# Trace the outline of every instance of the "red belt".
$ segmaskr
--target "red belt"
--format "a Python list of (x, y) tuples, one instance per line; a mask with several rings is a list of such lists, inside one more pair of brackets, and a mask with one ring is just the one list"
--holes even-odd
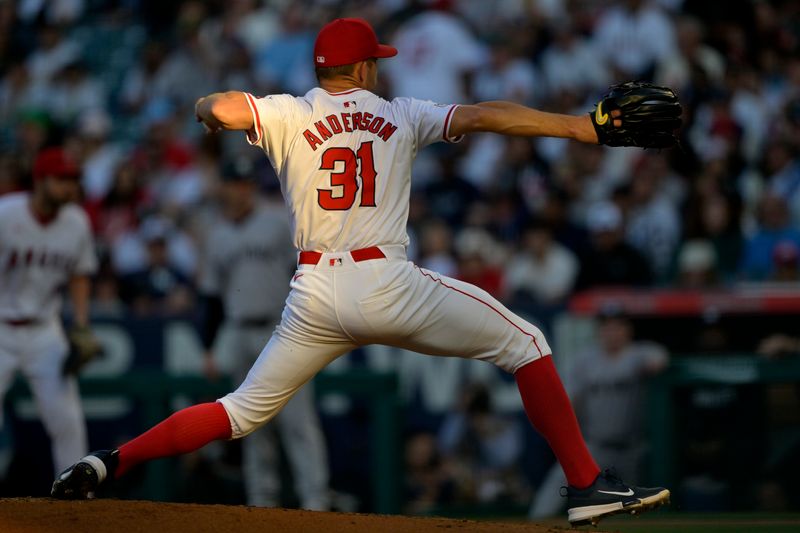
[[(374, 259), (381, 259), (386, 257), (384, 253), (376, 246), (365, 248), (350, 251), (349, 253), (354, 261), (359, 262)], [(313, 265), (318, 264), (323, 254), (322, 252), (308, 251), (300, 251), (298, 264)]]

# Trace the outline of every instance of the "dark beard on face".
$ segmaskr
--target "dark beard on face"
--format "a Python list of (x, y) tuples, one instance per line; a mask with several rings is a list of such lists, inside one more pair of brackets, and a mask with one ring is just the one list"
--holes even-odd
[(72, 202), (72, 198), (67, 198), (62, 200), (54, 197), (45, 190), (42, 196), (42, 207), (54, 215), (57, 214), (60, 209), (68, 203)]

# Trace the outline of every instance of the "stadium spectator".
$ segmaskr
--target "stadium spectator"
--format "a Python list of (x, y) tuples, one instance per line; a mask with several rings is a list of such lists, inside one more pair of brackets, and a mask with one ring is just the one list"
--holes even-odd
[(503, 272), (497, 264), (501, 259), (501, 251), (499, 245), (486, 230), (477, 228), (466, 228), (455, 237), (455, 249), (458, 263), (456, 277), (461, 280), (474, 285), (484, 290), (497, 299), (502, 299), (504, 294), (504, 285)]
[(744, 277), (749, 280), (766, 280), (775, 273), (774, 255), (776, 247), (779, 243), (790, 243), (800, 247), (800, 231), (791, 225), (787, 204), (782, 198), (767, 194), (759, 205), (760, 217), (760, 226), (757, 231), (747, 242), (744, 253), (744, 258), (741, 271)]
[(256, 0), (237, 0), (231, 3), (222, 15), (220, 23), (228, 29), (238, 40), (244, 44), (250, 55), (254, 55), (276, 37), (280, 29), (280, 21), (276, 7), (270, 3)]
[(715, 262), (721, 276), (721, 281), (730, 282), (734, 280), (740, 266), (744, 243), (741, 228), (741, 219), (738, 199), (712, 190), (703, 197), (694, 196), (686, 203), (684, 220), (685, 224), (683, 237), (687, 240), (698, 239), (710, 242), (714, 249)]
[(438, 219), (430, 219), (421, 228), (420, 246), (418, 264), (423, 267), (450, 277), (457, 275), (457, 264), (452, 252), (452, 232), (449, 225)]
[(74, 123), (81, 114), (100, 108), (105, 102), (105, 92), (100, 82), (92, 77), (83, 63), (79, 61), (74, 61), (64, 66), (54, 77), (48, 88), (49, 97), (47, 101), (46, 109), (54, 119), (63, 124)]
[(167, 55), (162, 66), (159, 70), (159, 74), (164, 85), (163, 89), (164, 95), (172, 104), (189, 113), (197, 98), (196, 95), (211, 91), (215, 86), (207, 50), (200, 39), (200, 26), (207, 14), (205, 3), (196, 0), (182, 2), (176, 23), (177, 33), (177, 44)]
[(82, 169), (82, 183), (84, 195), (87, 200), (96, 200), (106, 195), (114, 184), (114, 175), (124, 156), (124, 148), (116, 143), (110, 142), (109, 138), (112, 126), (111, 118), (104, 109), (95, 107), (86, 110), (78, 117), (77, 128), (80, 158)]
[(29, 71), (24, 62), (17, 62), (9, 66), (5, 76), (0, 79), (0, 130), (9, 128), (18, 117), (19, 113), (25, 110), (36, 109), (42, 109), (46, 104), (47, 89), (43, 83), (35, 84), (31, 82)]
[(655, 4), (646, 0), (621, 0), (602, 14), (595, 29), (593, 45), (604, 60), (618, 71), (616, 78), (627, 79), (651, 79), (658, 64), (673, 54), (675, 49), (674, 29), (667, 15)]
[(193, 304), (192, 281), (177, 268), (170, 264), (167, 245), (168, 239), (168, 231), (167, 226), (152, 219), (142, 227), (142, 235), (146, 248), (146, 264), (140, 269), (134, 271), (121, 278), (120, 292), (123, 300), (139, 315), (173, 315), (183, 313), (189, 310)]
[(20, 113), (19, 118), (14, 125), (12, 141), (14, 148), (14, 155), (17, 159), (22, 175), (22, 188), (30, 188), (32, 184), (32, 170), (36, 155), (40, 151), (50, 143), (54, 126), (48, 114), (38, 110), (27, 110)]
[(540, 209), (545, 194), (547, 170), (546, 165), (537, 154), (534, 143), (529, 139), (521, 137), (507, 139), (502, 159), (504, 168), (498, 170), (489, 184), (496, 200), (513, 198), (516, 215), (527, 218), (528, 212)]
[(145, 111), (143, 119), (147, 126), (140, 144), (133, 152), (131, 162), (138, 172), (142, 173), (144, 186), (153, 197), (159, 209), (174, 213), (199, 202), (205, 194), (205, 184), (197, 167), (193, 147), (179, 133), (181, 116), (179, 111), (166, 100), (152, 102)]
[(80, 52), (78, 44), (74, 41), (64, 37), (64, 32), (60, 27), (53, 25), (44, 25), (39, 29), (38, 38), (38, 46), (27, 59), (27, 66), (33, 82), (46, 83), (52, 81), (55, 75), (65, 67), (78, 59)]
[(501, 244), (508, 245), (519, 240), (522, 228), (529, 216), (524, 204), (518, 193), (511, 190), (497, 191), (489, 197), (488, 208), (488, 219), (483, 225)]
[(645, 156), (640, 162), (632, 179), (627, 217), (626, 239), (646, 257), (657, 280), (665, 281), (669, 274), (669, 269), (681, 235), (680, 219), (676, 205), (665, 193), (668, 169), (663, 158), (656, 156)]
[(610, 79), (598, 52), (586, 38), (579, 34), (570, 20), (559, 20), (554, 26), (554, 39), (544, 50), (541, 57), (542, 72), (548, 92), (554, 93), (569, 91), (581, 95), (591, 91), (595, 91), (607, 85)]
[(455, 478), (457, 490), (456, 500), (465, 503), (484, 503), (498, 501), (514, 501), (524, 497), (525, 483), (516, 465), (523, 448), (522, 428), (518, 422), (512, 418), (498, 414), (493, 407), (489, 388), (480, 384), (474, 384), (465, 390), (458, 409), (448, 414), (441, 424), (437, 438), (440, 452)]
[(471, 74), (489, 59), (484, 45), (474, 37), (468, 27), (458, 17), (443, 9), (421, 12), (403, 24), (393, 38), (394, 45), (400, 52), (392, 61), (386, 63), (386, 71), (391, 85), (392, 95), (400, 95), (438, 102), (458, 102), (467, 101), (467, 76)]
[(147, 43), (141, 53), (141, 61), (128, 70), (122, 82), (119, 93), (119, 98), (122, 108), (129, 113), (135, 114), (146, 107), (152, 100), (168, 98), (169, 73), (163, 68), (167, 53), (165, 45), (155, 40)]
[(42, 18), (51, 24), (66, 25), (76, 22), (84, 12), (86, 7), (86, 0), (21, 0), (18, 4), (18, 15), (21, 20), (30, 22), (38, 18)]
[(800, 146), (791, 144), (785, 141), (777, 141), (769, 146), (765, 159), (765, 170), (770, 192), (784, 200), (789, 208), (793, 226), (800, 227), (800, 160), (798, 153)]
[[(136, 271), (146, 270), (148, 259), (147, 243), (156, 238), (164, 240), (166, 246), (167, 260), (171, 268), (177, 269), (184, 278), (192, 279), (196, 272), (198, 259), (195, 244), (188, 235), (175, 225), (171, 220), (160, 214), (151, 214), (139, 222), (139, 226), (133, 231), (121, 233), (111, 244), (111, 258), (116, 272), (123, 276)], [(136, 196), (135, 189), (128, 189), (131, 195), (129, 199)], [(123, 220), (125, 215), (120, 215)]]
[(254, 67), (257, 80), (263, 85), (269, 87), (277, 87), (294, 94), (303, 94), (314, 85), (314, 75), (308, 59), (313, 55), (314, 32), (310, 31), (304, 16), (304, 7), (299, 3), (289, 3), (283, 15), (281, 22), (281, 31), (261, 49), (256, 54)]
[(568, 249), (554, 241), (550, 228), (540, 221), (532, 221), (523, 231), (520, 249), (509, 259), (505, 272), (506, 288), (511, 298), (511, 305), (515, 307), (531, 306), (551, 306), (561, 304), (568, 298), (577, 277), (579, 265), (576, 257)]
[(575, 143), (569, 143), (564, 158), (559, 161), (553, 171), (555, 183), (569, 195), (570, 207), (570, 216), (573, 221), (580, 224), (585, 224), (587, 213), (590, 207), (596, 203), (611, 199), (612, 191), (619, 186), (623, 178), (608, 171), (605, 165), (605, 151), (602, 147), (594, 145), (585, 145), (581, 146)]
[(776, 358), (788, 355), (793, 355), (800, 354), (800, 338), (785, 334), (776, 333), (768, 336), (759, 341), (756, 351), (760, 355), (769, 358)]
[(696, 87), (704, 89), (722, 83), (725, 70), (725, 63), (721, 54), (712, 47), (704, 43), (705, 29), (703, 23), (699, 20), (690, 16), (683, 16), (678, 19), (676, 26), (677, 49), (662, 61), (656, 72), (655, 79), (657, 83), (673, 87), (681, 94)]
[(588, 246), (588, 237), (585, 228), (571, 221), (568, 215), (568, 196), (563, 190), (556, 188), (544, 192), (541, 206), (537, 213), (541, 219), (551, 230), (555, 239), (575, 254), (581, 254)]
[(587, 214), (587, 224), (590, 234), (590, 243), (588, 248), (580, 257), (580, 271), (576, 286), (582, 289), (606, 286), (640, 286), (650, 284), (652, 280), (651, 268), (642, 254), (624, 241), (624, 228), (622, 215), (618, 207), (612, 203), (606, 202), (593, 205)]
[(718, 262), (716, 252), (712, 244), (705, 240), (692, 240), (684, 243), (681, 247), (677, 257), (677, 266), (678, 272), (677, 281), (680, 288), (703, 289), (714, 287), (720, 278), (717, 266)]
[(434, 180), (425, 186), (425, 199), (429, 209), (439, 217), (443, 218), (451, 227), (459, 228), (463, 225), (467, 211), (472, 203), (480, 199), (480, 193), (475, 186), (460, 175), (457, 166), (457, 160), (454, 154), (440, 158), (441, 171)]
[(777, 243), (773, 250), (773, 255), (774, 271), (770, 277), (770, 281), (795, 283), (800, 281), (800, 247), (794, 242), (786, 240)]
[(408, 438), (405, 445), (404, 484), (404, 497), (405, 503), (404, 512), (412, 514), (423, 514), (431, 511), (435, 506), (452, 503), (455, 498), (455, 482), (437, 447), (436, 437), (428, 432), (418, 432)]
[(120, 238), (135, 231), (139, 222), (139, 217), (147, 201), (145, 192), (141, 185), (141, 178), (132, 165), (123, 163), (114, 168), (113, 182), (109, 191), (101, 198), (94, 198), (90, 196), (85, 204), (85, 208), (92, 222), (93, 228), (99, 242), (105, 247), (113, 247)]
[(544, 93), (542, 89), (543, 85), (532, 63), (525, 58), (514, 54), (510, 44), (504, 39), (492, 43), (490, 53), (490, 60), (475, 71), (472, 85), (474, 98), (480, 101), (507, 100), (525, 104), (529, 104), (541, 99)]

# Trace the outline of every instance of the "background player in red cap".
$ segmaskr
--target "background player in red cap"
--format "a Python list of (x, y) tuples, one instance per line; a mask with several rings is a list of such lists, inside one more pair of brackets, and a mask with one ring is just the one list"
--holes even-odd
[(18, 371), (27, 379), (46, 430), (51, 439), (54, 466), (57, 473), (70, 465), (76, 455), (87, 452), (86, 431), (75, 374), (79, 368), (70, 357), (67, 338), (60, 322), (61, 288), (68, 284), (71, 299), (73, 328), (69, 338), (82, 337), (82, 342), (95, 343), (88, 331), (90, 284), (89, 277), (97, 268), (89, 222), (83, 210), (72, 203), (78, 196), (80, 174), (77, 167), (60, 148), (49, 148), (39, 153), (33, 168), (34, 185), (32, 193), (16, 193), (0, 197), (0, 401)]
[[(592, 116), (571, 116), (546, 113), (508, 102), (488, 102), (475, 105), (450, 105), (399, 97), (389, 102), (370, 92), (377, 84), (377, 59), (395, 56), (397, 49), (379, 43), (372, 28), (361, 19), (337, 19), (321, 29), (315, 45), (314, 60), (320, 85), (303, 96), (274, 95), (258, 98), (243, 92), (216, 93), (197, 101), (196, 117), (209, 131), (244, 130), (249, 143), (261, 147), (274, 167), (289, 211), (295, 247), (299, 250), (298, 265), (279, 325), (240, 387), (220, 400), (182, 410), (117, 450), (95, 452), (62, 473), (54, 482), (52, 495), (62, 498), (84, 498), (104, 481), (120, 475), (142, 461), (191, 451), (213, 440), (243, 437), (271, 419), (303, 384), (339, 356), (367, 343), (387, 344), (428, 354), (467, 357), (491, 362), (514, 375), (529, 419), (548, 441), (568, 477), (569, 521), (574, 524), (595, 523), (603, 516), (621, 512), (639, 512), (666, 502), (670, 491), (627, 486), (611, 471), (602, 472), (587, 450), (571, 406), (551, 359), (549, 346), (539, 329), (512, 313), (482, 289), (417, 267), (406, 260), (411, 165), (418, 149), (437, 141), (456, 142), (465, 134), (484, 131), (509, 135), (565, 137), (588, 143), (635, 144), (639, 141), (615, 138), (625, 121), (636, 123), (625, 109), (636, 109), (636, 98), (603, 101)], [(663, 123), (648, 119), (651, 135), (664, 144), (678, 124), (677, 117)], [(635, 95), (640, 89), (629, 85), (613, 89)], [(662, 89), (654, 87), (648, 99)]]

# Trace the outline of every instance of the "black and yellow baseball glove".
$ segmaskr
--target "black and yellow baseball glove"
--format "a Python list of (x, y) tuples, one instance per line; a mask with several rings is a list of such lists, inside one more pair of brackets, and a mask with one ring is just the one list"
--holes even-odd
[[(679, 142), (675, 132), (681, 125), (682, 108), (676, 94), (672, 89), (643, 82), (632, 81), (611, 86), (609, 91), (589, 114), (597, 134), (599, 143), (611, 146), (633, 146), (645, 148), (670, 148)], [(620, 125), (615, 125), (616, 120), (620, 121)]]
[(77, 375), (84, 366), (93, 360), (99, 357), (103, 354), (103, 350), (102, 346), (87, 326), (75, 326), (69, 330), (67, 336), (69, 344), (69, 353), (62, 366), (62, 373), (65, 375)]

